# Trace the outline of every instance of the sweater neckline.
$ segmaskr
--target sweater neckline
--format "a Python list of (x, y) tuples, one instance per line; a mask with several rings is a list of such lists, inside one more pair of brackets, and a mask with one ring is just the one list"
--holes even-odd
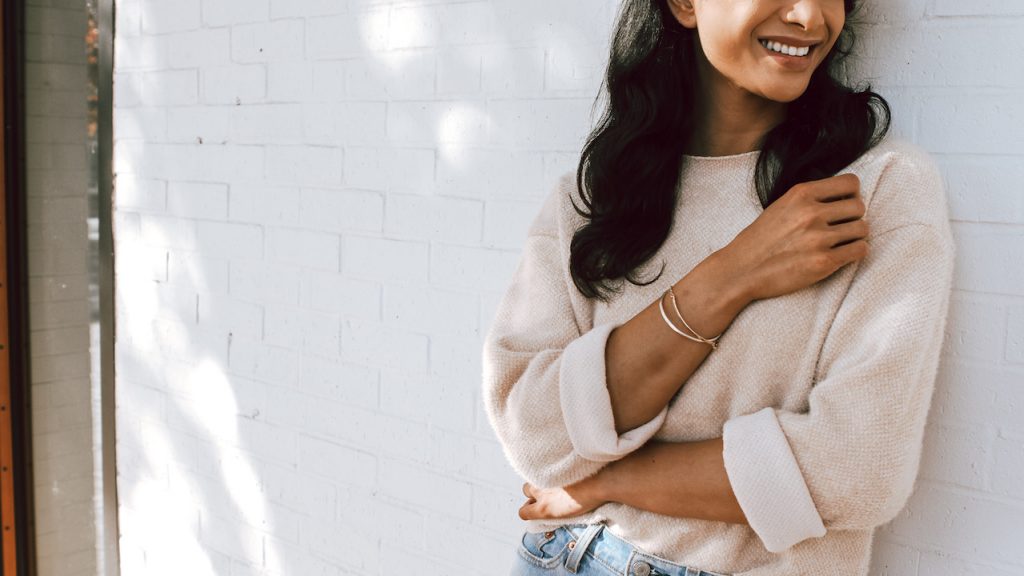
[(714, 156), (708, 156), (684, 154), (682, 155), (684, 159), (693, 162), (722, 162), (737, 161), (755, 159), (760, 155), (761, 151), (760, 149), (752, 151), (728, 155)]
[(756, 164), (760, 156), (761, 149), (737, 154), (717, 156), (703, 156), (686, 154), (682, 154), (682, 179), (694, 177), (698, 179), (709, 177), (717, 179), (723, 178), (727, 181), (734, 179), (738, 182), (743, 182), (745, 201), (758, 208), (763, 209), (762, 203), (754, 183), (754, 172)]

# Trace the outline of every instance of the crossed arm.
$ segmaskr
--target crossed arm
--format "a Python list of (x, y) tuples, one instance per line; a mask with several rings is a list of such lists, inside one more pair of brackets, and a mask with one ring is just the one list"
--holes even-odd
[(528, 500), (518, 511), (522, 519), (564, 518), (585, 513), (607, 502), (619, 502), (641, 509), (669, 516), (748, 524), (731, 487), (724, 465), (722, 437), (695, 442), (673, 442), (651, 441), (621, 459), (611, 463), (590, 477), (565, 487), (540, 489), (528, 483), (523, 486)]
[[(723, 455), (723, 439), (719, 437), (697, 442), (664, 442), (652, 440), (611, 462), (587, 478), (568, 486), (540, 489), (526, 482), (523, 492), (529, 499), (519, 511), (522, 519), (565, 517), (583, 513), (609, 501), (621, 502), (634, 507), (670, 516), (747, 523), (727, 477)], [(693, 342), (671, 333), (661, 317), (658, 303), (654, 302), (628, 322), (618, 327), (608, 336), (606, 355), (608, 392), (617, 435), (657, 419), (684, 380), (699, 367), (710, 351), (707, 345)], [(672, 287), (693, 325), (708, 336), (722, 333), (751, 299), (738, 283), (730, 280), (720, 258), (715, 254), (700, 264)], [(649, 384), (643, 387), (634, 386), (637, 376)], [(569, 405), (588, 405), (583, 399)], [(597, 437), (595, 432), (583, 435), (589, 439)], [(577, 421), (593, 420), (582, 415)]]
[[(753, 413), (733, 415), (723, 426), (722, 437), (683, 443), (648, 442), (664, 421), (667, 402), (690, 371), (684, 365), (699, 365), (704, 350), (696, 343), (678, 340), (670, 371), (657, 349), (660, 342), (672, 342), (656, 306), (610, 332), (608, 322), (581, 334), (574, 311), (587, 309), (571, 291), (552, 292), (544, 287), (562, 280), (562, 259), (546, 237), (533, 239), (512, 290), (504, 300), (485, 348), (485, 408), (513, 466), (527, 482), (523, 489), (529, 499), (519, 512), (524, 519), (579, 515), (610, 500), (669, 516), (744, 523), (754, 529), (770, 552), (780, 552), (807, 538), (823, 536), (826, 530), (867, 530), (893, 519), (910, 496), (941, 349), (952, 281), (955, 245), (938, 191), (942, 189), (937, 170), (922, 154), (904, 154), (879, 179), (875, 195), (883, 231), (871, 236), (871, 255), (860, 264), (821, 347), (818, 374), (803, 411), (767, 406)], [(689, 320), (702, 335), (719, 334), (712, 314), (701, 319), (699, 311), (715, 309), (687, 299), (686, 286), (676, 285)], [(928, 200), (913, 205), (934, 207), (903, 218), (902, 208), (884, 209), (885, 202), (911, 202), (917, 198)], [(645, 328), (662, 330), (664, 337), (638, 338)], [(635, 354), (616, 353), (623, 341)], [(690, 294), (714, 294), (713, 290), (693, 290)], [(596, 361), (604, 350), (606, 363)]]
[[(912, 492), (945, 327), (952, 276), (954, 247), (948, 228), (910, 222), (874, 237), (874, 257), (866, 262), (853, 281), (822, 347), (822, 373), (808, 396), (808, 409), (799, 413), (772, 407), (734, 417), (725, 423), (722, 438), (676, 443), (651, 441), (585, 477), (559, 487), (536, 490), (529, 484), (523, 489), (531, 499), (519, 512), (525, 518), (551, 518), (579, 514), (611, 501), (674, 517), (697, 518), (747, 524), (760, 535), (769, 551), (781, 551), (806, 538), (823, 535), (826, 529), (869, 529), (889, 521), (900, 511)], [(864, 314), (870, 304), (878, 313)]]

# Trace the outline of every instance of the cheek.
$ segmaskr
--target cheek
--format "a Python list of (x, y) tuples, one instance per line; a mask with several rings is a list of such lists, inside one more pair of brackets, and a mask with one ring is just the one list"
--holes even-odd
[(828, 32), (829, 38), (833, 46), (845, 27), (846, 15), (842, 2), (834, 2), (825, 12), (823, 16)]
[(701, 48), (711, 65), (723, 75), (735, 81), (741, 81), (743, 76), (750, 74), (749, 67), (754, 64), (748, 38), (742, 38), (735, 36), (707, 35), (701, 33), (699, 28), (697, 33), (700, 37)]

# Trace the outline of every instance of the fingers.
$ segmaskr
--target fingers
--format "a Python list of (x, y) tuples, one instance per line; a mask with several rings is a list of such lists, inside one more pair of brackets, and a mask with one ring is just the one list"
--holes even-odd
[(533, 518), (533, 514), (532, 509), (533, 502), (531, 501), (521, 506), (518, 512), (519, 517), (523, 520), (529, 520)]
[(528, 482), (527, 482), (523, 484), (522, 490), (524, 495), (528, 497), (532, 497), (532, 491), (533, 489), (532, 485)]
[(828, 247), (832, 248), (858, 239), (866, 238), (869, 232), (869, 227), (867, 222), (862, 219), (857, 219), (852, 221), (830, 226), (826, 234), (826, 240)]
[(831, 252), (835, 260), (839, 262), (839, 267), (849, 263), (863, 259), (867, 255), (868, 249), (868, 245), (865, 240), (859, 239), (835, 248), (833, 248)]
[(820, 215), (829, 225), (838, 224), (862, 218), (866, 212), (866, 205), (858, 195), (850, 198), (819, 204)]
[(518, 515), (523, 520), (533, 519), (542, 517), (539, 508), (540, 505), (537, 500), (531, 498), (519, 508)]
[(822, 202), (827, 202), (832, 201), (853, 195), (859, 195), (860, 191), (860, 179), (855, 174), (847, 173), (820, 180), (808, 182), (802, 185), (805, 187), (810, 198)]

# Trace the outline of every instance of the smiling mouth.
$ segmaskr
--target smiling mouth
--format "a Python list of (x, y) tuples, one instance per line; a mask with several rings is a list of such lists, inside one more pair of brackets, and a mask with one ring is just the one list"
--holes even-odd
[(775, 41), (765, 40), (759, 40), (760, 44), (768, 50), (775, 53), (786, 56), (801, 57), (806, 57), (815, 46), (806, 46), (800, 47), (792, 46)]

